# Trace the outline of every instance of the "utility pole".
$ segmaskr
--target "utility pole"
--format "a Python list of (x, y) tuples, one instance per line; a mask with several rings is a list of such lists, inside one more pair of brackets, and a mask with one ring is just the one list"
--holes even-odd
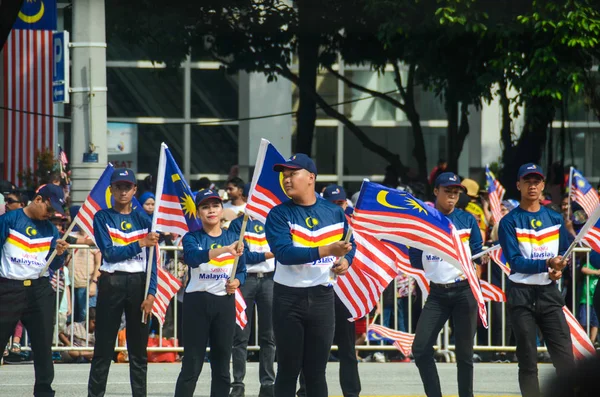
[(72, 58), (71, 83), (72, 122), (71, 127), (71, 150), (72, 188), (71, 195), (73, 203), (81, 204), (100, 177), (107, 164), (107, 104), (106, 59), (105, 4), (104, 0), (73, 0), (73, 27), (71, 49)]

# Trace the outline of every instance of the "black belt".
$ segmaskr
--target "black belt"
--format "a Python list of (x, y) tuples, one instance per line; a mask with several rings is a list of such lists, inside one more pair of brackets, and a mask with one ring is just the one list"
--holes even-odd
[(272, 278), (274, 274), (274, 271), (270, 271), (272, 272), (261, 272), (251, 273), (247, 273), (247, 277), (262, 278)]
[(456, 288), (468, 285), (468, 280), (466, 279), (461, 281), (452, 283), (444, 284), (439, 284), (432, 282), (430, 282), (430, 286), (433, 287), (444, 289)]
[(16, 286), (22, 286), (29, 287), (31, 286), (40, 284), (44, 282), (46, 283), (49, 281), (48, 277), (41, 277), (37, 279), (31, 279), (21, 280), (11, 279), (0, 277), (0, 283), (13, 285)]

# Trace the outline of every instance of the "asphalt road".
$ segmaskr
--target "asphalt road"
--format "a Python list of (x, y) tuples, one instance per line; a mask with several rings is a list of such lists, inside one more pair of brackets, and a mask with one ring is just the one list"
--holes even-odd
[[(412, 363), (359, 363), (362, 387), (362, 396), (423, 396), (424, 392), (416, 366)], [(475, 396), (520, 396), (517, 380), (517, 364), (501, 364), (479, 363), (475, 365)], [(81, 397), (86, 395), (89, 365), (85, 364), (56, 364), (54, 387), (60, 397), (74, 396)], [(16, 397), (33, 395), (33, 365), (5, 365), (0, 368), (0, 388), (2, 396)], [(148, 375), (148, 396), (173, 396), (175, 384), (180, 368), (180, 364), (150, 364)], [(127, 364), (112, 364), (106, 396), (131, 396)], [(437, 363), (444, 396), (454, 396), (458, 395), (455, 364)], [(246, 397), (255, 397), (258, 393), (258, 363), (248, 363), (246, 381)], [(330, 396), (342, 396), (338, 380), (338, 371), (339, 367), (337, 363), (328, 363), (328, 380)], [(199, 379), (195, 396), (209, 396), (210, 368), (207, 362)], [(555, 369), (549, 364), (539, 364), (541, 383), (553, 375)]]

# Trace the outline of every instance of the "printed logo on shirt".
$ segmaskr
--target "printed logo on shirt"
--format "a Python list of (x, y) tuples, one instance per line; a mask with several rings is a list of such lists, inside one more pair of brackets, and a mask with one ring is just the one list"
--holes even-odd
[(264, 233), (257, 233), (247, 232), (243, 235), (245, 240), (251, 247), (255, 246), (259, 246), (262, 247), (267, 245), (268, 243), (267, 241)]
[[(112, 228), (107, 225), (107, 228), (113, 244), (119, 246), (124, 246), (138, 241), (144, 238), (148, 233), (147, 229), (138, 230), (129, 232), (125, 232), (118, 229)], [(121, 227), (125, 226), (123, 221)]]
[(122, 221), (124, 222), (121, 222), (120, 226), (122, 230), (127, 231), (125, 230), (130, 230), (132, 228), (132, 224), (126, 221)]
[(235, 257), (234, 255), (225, 253), (227, 254), (222, 254), (220, 255), (216, 258), (211, 259), (208, 263), (208, 264), (219, 267), (223, 267), (226, 266), (231, 265), (234, 263)]
[(305, 220), (306, 225), (311, 229), (318, 225), (319, 223), (318, 219), (311, 217), (307, 217)]
[(264, 231), (264, 227), (261, 225), (255, 225), (254, 227), (254, 231), (257, 233), (262, 233)]
[(222, 245), (221, 245), (217, 243), (213, 243), (210, 247), (210, 249), (222, 248)]
[(36, 236), (38, 232), (37, 231), (36, 229), (30, 226), (28, 227), (27, 227), (25, 231), (26, 235), (31, 237), (32, 236)]
[(542, 225), (542, 221), (534, 219), (532, 219), (530, 223), (531, 227), (535, 229), (541, 227)]
[[(30, 253), (39, 253), (48, 252), (50, 248), (53, 237), (39, 238), (35, 239), (31, 239), (13, 229), (9, 229), (9, 234), (6, 240), (6, 243), (18, 248), (23, 251)], [(35, 236), (38, 233), (33, 234), (31, 227), (28, 227), (26, 230), (31, 230), (28, 232)]]
[(295, 224), (290, 224), (290, 229), (294, 246), (301, 247), (316, 247), (328, 245), (334, 242), (342, 240), (344, 229), (344, 224), (341, 222), (316, 230), (310, 230)]

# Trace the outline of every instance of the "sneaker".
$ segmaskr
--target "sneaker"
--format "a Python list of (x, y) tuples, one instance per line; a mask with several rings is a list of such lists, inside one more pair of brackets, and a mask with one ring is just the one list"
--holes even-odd
[(236, 385), (238, 386), (233, 386), (231, 391), (229, 397), (245, 397), (245, 390), (243, 386), (242, 386)]
[(274, 385), (261, 385), (258, 397), (274, 397)]
[(481, 357), (477, 354), (473, 354), (473, 362), (476, 363), (482, 362), (482, 361)]
[(381, 363), (385, 363), (386, 361), (385, 356), (384, 354), (380, 352), (377, 352), (373, 354), (373, 360), (376, 362)]

